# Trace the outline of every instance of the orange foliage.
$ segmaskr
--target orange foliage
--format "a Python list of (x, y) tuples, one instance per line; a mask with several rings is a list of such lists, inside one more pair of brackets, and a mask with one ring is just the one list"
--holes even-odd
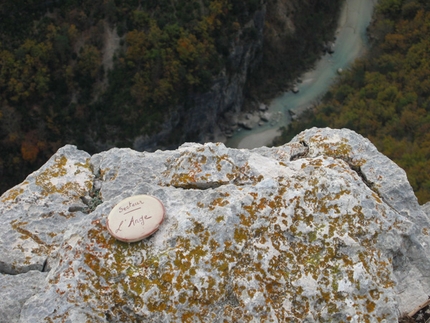
[(34, 162), (37, 158), (39, 152), (39, 148), (38, 145), (32, 142), (28, 141), (24, 141), (21, 145), (21, 153), (23, 160), (30, 162)]
[(181, 37), (178, 41), (177, 52), (178, 50), (179, 55), (182, 60), (191, 60), (195, 58), (196, 50), (195, 44), (197, 41), (196, 37), (194, 35), (190, 35), (187, 37)]
[(387, 34), (385, 38), (385, 42), (384, 47), (388, 50), (394, 50), (398, 49), (405, 50), (407, 46), (407, 44), (405, 42), (405, 37), (404, 35), (396, 34)]

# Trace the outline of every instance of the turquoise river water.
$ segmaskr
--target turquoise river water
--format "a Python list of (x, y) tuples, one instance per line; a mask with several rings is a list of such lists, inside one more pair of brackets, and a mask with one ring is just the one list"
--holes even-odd
[(278, 122), (275, 124), (268, 123), (252, 130), (242, 130), (235, 133), (233, 137), (227, 140), (226, 146), (237, 148), (254, 148), (264, 146), (270, 146), (274, 138), (280, 134), (280, 127), (288, 125), (290, 121), (288, 110), (290, 109), (295, 112), (299, 112), (316, 103), (326, 93), (330, 86), (335, 81), (339, 69), (345, 70), (354, 60), (364, 53), (367, 47), (366, 29), (370, 23), (374, 7), (376, 0), (346, 0), (343, 6), (336, 34), (336, 40), (333, 54), (326, 54), (316, 63), (315, 68), (301, 76), (302, 82), (298, 84), (299, 92), (295, 94), (291, 92), (284, 93), (272, 100), (269, 106), (269, 111), (273, 114), (278, 113), (280, 117)]

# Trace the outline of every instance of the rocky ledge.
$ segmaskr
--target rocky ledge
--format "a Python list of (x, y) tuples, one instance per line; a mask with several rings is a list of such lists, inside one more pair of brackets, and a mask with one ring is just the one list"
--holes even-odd
[[(0, 199), (0, 285), (1, 295), (0, 316), (4, 322), (394, 322), (426, 300), (430, 292), (430, 229), (428, 216), (418, 204), (404, 171), (382, 154), (366, 139), (351, 131), (313, 128), (300, 134), (285, 146), (247, 150), (230, 149), (219, 143), (197, 144), (188, 143), (173, 151), (139, 152), (128, 149), (113, 149), (92, 156), (69, 145), (62, 148), (39, 170), (33, 173), (21, 184), (7, 191)], [(166, 217), (158, 232), (143, 241), (129, 244), (117, 241), (106, 231), (106, 217), (114, 206), (124, 198), (139, 194), (156, 196), (165, 205)]]

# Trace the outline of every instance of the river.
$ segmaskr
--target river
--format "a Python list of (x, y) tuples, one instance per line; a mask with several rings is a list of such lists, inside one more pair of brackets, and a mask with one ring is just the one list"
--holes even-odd
[(336, 33), (336, 40), (333, 54), (326, 54), (317, 62), (313, 70), (307, 72), (301, 76), (302, 83), (298, 84), (299, 92), (295, 94), (291, 92), (287, 92), (272, 100), (269, 106), (269, 112), (273, 115), (279, 115), (279, 120), (275, 123), (268, 123), (250, 130), (246, 130), (242, 129), (235, 133), (233, 137), (227, 140), (226, 146), (237, 148), (254, 148), (264, 146), (271, 146), (273, 139), (280, 134), (280, 127), (288, 125), (291, 121), (288, 110), (291, 110), (297, 113), (316, 103), (326, 93), (330, 86), (335, 80), (339, 69), (345, 70), (353, 61), (364, 53), (367, 47), (366, 29), (370, 23), (373, 12), (374, 6), (377, 0), (345, 0), (342, 8)]

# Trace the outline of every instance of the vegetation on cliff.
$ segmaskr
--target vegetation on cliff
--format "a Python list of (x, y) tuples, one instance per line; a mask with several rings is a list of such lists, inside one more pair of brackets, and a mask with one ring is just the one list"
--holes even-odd
[[(258, 32), (249, 22), (264, 3), (259, 0), (191, 0), (158, 1), (150, 0), (76, 0), (60, 1), (6, 0), (0, 3), (0, 157), (0, 193), (23, 180), (30, 172), (38, 168), (62, 145), (71, 143), (92, 153), (114, 146), (130, 147), (134, 138), (159, 132), (165, 117), (180, 105), (186, 108), (191, 105), (190, 98), (209, 89), (220, 72), (228, 77), (236, 72), (229, 61), (233, 42), (254, 42)], [(329, 40), (335, 27), (341, 0), (325, 1), (270, 0), (266, 3), (266, 29), (262, 66), (255, 71), (247, 92), (260, 98), (269, 97), (287, 85), (289, 80), (314, 61), (321, 51), (322, 42)], [(260, 86), (263, 78), (265, 87)]]
[(91, 152), (113, 145), (120, 146), (131, 146), (133, 137), (158, 131), (165, 116), (178, 104), (187, 105), (187, 95), (205, 92), (211, 86), (213, 78), (223, 69), (229, 74), (228, 58), (231, 40), (240, 33), (244, 40), (252, 40), (255, 30), (245, 25), (262, 5), (259, 0), (242, 1), (236, 0), (169, 1), (139, 0), (77, 0), (61, 1), (5, 0), (0, 5), (0, 152), (0, 192), (17, 183), (47, 160), (58, 148), (66, 143), (72, 143)]
[(280, 144), (289, 141), (291, 137), (303, 129), (313, 126), (327, 126), (337, 128), (350, 128), (367, 137), (377, 146), (379, 150), (393, 160), (404, 169), (420, 203), (430, 201), (430, 41), (428, 37), (430, 30), (430, 4), (424, 0), (381, 0), (377, 7), (377, 17), (370, 30), (370, 34), (374, 41), (372, 48), (366, 57), (357, 61), (350, 70), (344, 73), (325, 96), (321, 104), (297, 122), (293, 122), (276, 143)]
[(317, 1), (310, 1), (302, 2), (299, 6), (293, 1), (267, 0), (267, 9), (264, 33), (263, 59), (251, 76), (247, 85), (247, 99), (270, 100), (280, 92), (285, 91), (300, 74), (312, 67), (323, 52), (324, 46), (334, 40), (334, 34), (336, 29), (343, 0)]

